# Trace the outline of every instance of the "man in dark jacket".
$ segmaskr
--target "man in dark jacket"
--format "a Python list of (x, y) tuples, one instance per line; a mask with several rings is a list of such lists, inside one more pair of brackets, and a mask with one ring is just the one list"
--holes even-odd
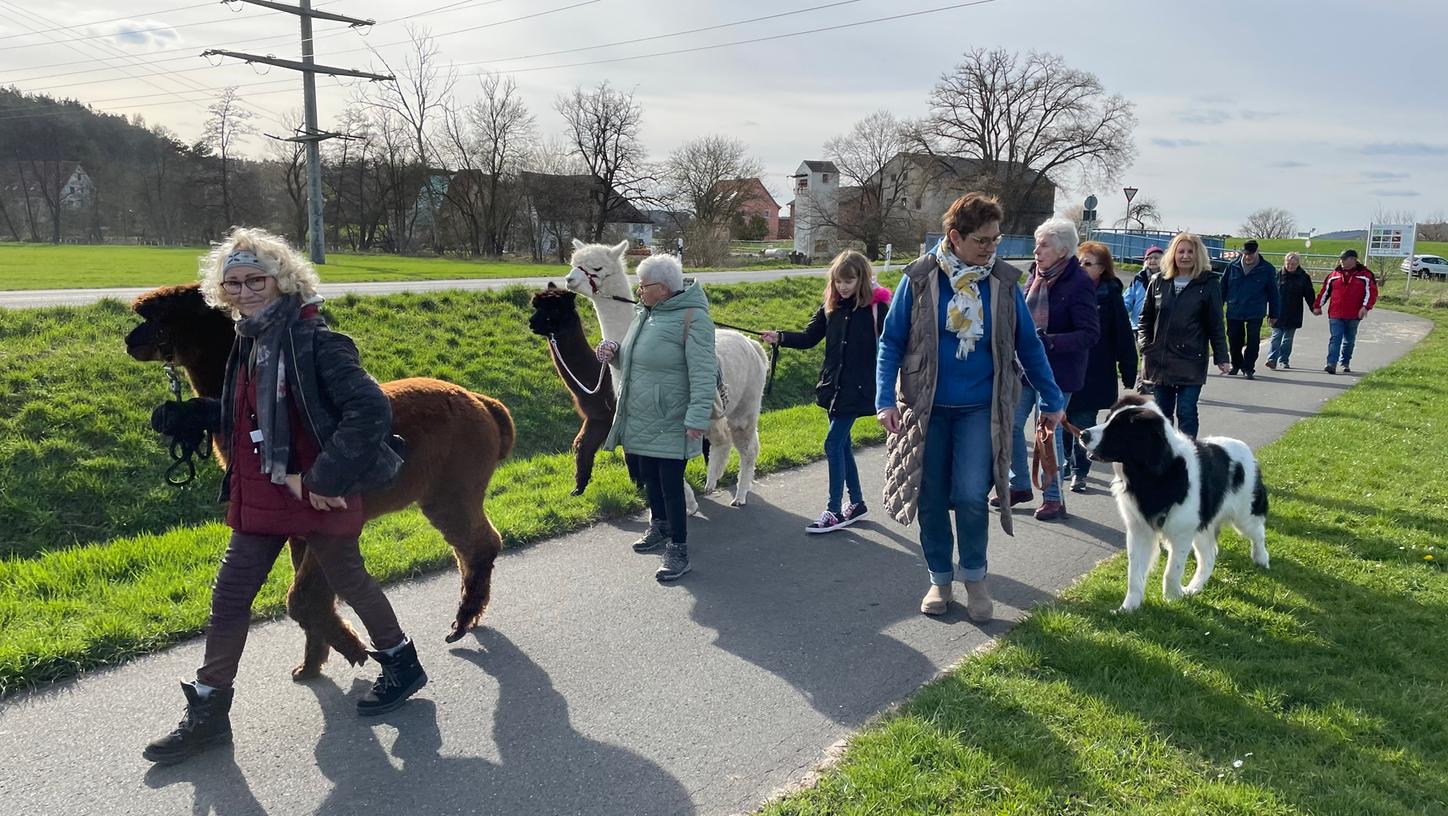
[(1241, 371), (1249, 379), (1254, 379), (1256, 362), (1259, 352), (1262, 320), (1268, 317), (1275, 326), (1279, 308), (1276, 269), (1258, 253), (1258, 241), (1249, 240), (1243, 244), (1242, 256), (1228, 264), (1221, 281), (1222, 297), (1226, 307), (1226, 330), (1232, 367), (1228, 373), (1234, 375)]

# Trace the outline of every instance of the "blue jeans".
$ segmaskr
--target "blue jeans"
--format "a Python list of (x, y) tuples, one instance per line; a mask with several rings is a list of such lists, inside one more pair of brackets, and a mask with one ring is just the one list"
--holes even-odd
[(823, 445), (828, 465), (829, 488), (827, 509), (838, 516), (841, 512), (841, 506), (844, 489), (847, 485), (851, 502), (858, 503), (863, 501), (861, 486), (852, 446), (851, 431), (856, 417), (830, 417), (828, 431)]
[[(1027, 441), (1025, 430), (1030, 416), (1039, 406), (1039, 392), (1028, 384), (1024, 384), (1020, 401), (1016, 407), (1015, 421), (1017, 438), (1013, 444), (1010, 486), (1012, 490), (1030, 490), (1032, 486), (1027, 453)], [(1063, 502), (1063, 497), (1059, 470), (1056, 478), (1043, 489), (1043, 497), (1045, 501)], [(1062, 439), (1062, 433), (1055, 434), (1057, 462), (1062, 464), (1065, 460)], [(1064, 393), (1063, 397), (1069, 404), (1070, 394)]]
[(1271, 334), (1268, 361), (1283, 364), (1288, 364), (1292, 350), (1296, 329), (1288, 329), (1273, 327)]
[(1153, 395), (1156, 402), (1169, 421), (1175, 416), (1178, 430), (1194, 439), (1198, 435), (1199, 425), (1198, 403), (1203, 385), (1186, 385), (1178, 386), (1158, 384), (1153, 387)]
[[(932, 585), (949, 585), (955, 574), (951, 559), (958, 544), (961, 579), (971, 581), (983, 580), (987, 574), (988, 494), (993, 482), (993, 451), (989, 405), (968, 407), (933, 406), (927, 430), (918, 513), (921, 545)], [(951, 529), (950, 512), (955, 510), (955, 531)]]
[[(1062, 460), (1063, 473), (1069, 463), (1072, 477), (1084, 480), (1091, 467), (1091, 462), (1085, 449), (1074, 436), (1063, 428), (1057, 431), (1068, 451), (1066, 459)], [(1095, 425), (1099, 412), (1094, 410), (1076, 410), (1067, 412), (1066, 418), (1068, 422), (1082, 430)]]
[(1337, 366), (1340, 360), (1342, 366), (1349, 367), (1352, 355), (1360, 320), (1352, 319), (1330, 318), (1330, 338), (1326, 363), (1330, 366)]

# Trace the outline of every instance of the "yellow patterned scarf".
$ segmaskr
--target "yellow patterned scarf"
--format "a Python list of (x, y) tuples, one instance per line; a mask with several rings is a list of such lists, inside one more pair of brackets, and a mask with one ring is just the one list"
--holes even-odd
[(967, 266), (952, 253), (944, 237), (932, 251), (940, 268), (950, 279), (953, 295), (947, 307), (946, 328), (957, 335), (959, 340), (955, 357), (964, 360), (984, 333), (984, 317), (979, 282), (990, 274), (995, 260), (994, 256), (983, 266)]

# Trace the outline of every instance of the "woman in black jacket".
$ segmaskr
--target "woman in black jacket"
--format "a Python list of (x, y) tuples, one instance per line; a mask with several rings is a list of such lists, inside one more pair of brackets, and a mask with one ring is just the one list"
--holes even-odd
[[(868, 516), (852, 447), (851, 430), (857, 417), (875, 415), (875, 371), (878, 340), (888, 309), (890, 290), (875, 285), (873, 268), (866, 256), (850, 249), (837, 256), (832, 263), (824, 300), (803, 332), (771, 331), (762, 333), (763, 342), (806, 350), (825, 340), (825, 356), (816, 390), (818, 404), (829, 412), (829, 429), (824, 444), (830, 480), (827, 507), (817, 520), (806, 527), (807, 533), (826, 533), (854, 523)], [(848, 487), (851, 503), (841, 511), (844, 488)]]
[[(1067, 420), (1079, 429), (1095, 425), (1098, 412), (1110, 407), (1118, 398), (1118, 375), (1123, 388), (1134, 388), (1138, 370), (1136, 345), (1123, 295), (1123, 285), (1117, 276), (1109, 248), (1100, 242), (1088, 241), (1078, 247), (1078, 261), (1096, 286), (1096, 302), (1099, 315), (1100, 337), (1090, 350), (1082, 388), (1071, 394), (1067, 410)], [(1077, 493), (1085, 492), (1090, 461), (1084, 448), (1071, 437), (1065, 437), (1069, 450), (1063, 466), (1062, 478), (1070, 477), (1070, 490)]]
[(1285, 256), (1283, 267), (1278, 274), (1278, 284), (1281, 307), (1277, 320), (1272, 328), (1268, 359), (1265, 365), (1271, 369), (1290, 369), (1289, 360), (1296, 330), (1302, 327), (1304, 316), (1304, 308), (1311, 309), (1315, 301), (1316, 291), (1311, 277), (1301, 266), (1301, 258), (1298, 252), (1290, 252)]
[(352, 608), (366, 628), (375, 650), (368, 653), (383, 668), (371, 691), (357, 701), (358, 714), (375, 716), (397, 708), (428, 681), (412, 642), (404, 635), (393, 609), (378, 583), (367, 573), (358, 545), (364, 517), (360, 494), (384, 488), (397, 477), (403, 462), (391, 445), (391, 402), (362, 367), (354, 344), (347, 336), (329, 330), (318, 309), (317, 274), (310, 264), (279, 237), (258, 229), (238, 228), (203, 261), (200, 286), (209, 304), (234, 315), (237, 339), (230, 356), (222, 399), (199, 401), (228, 465), (222, 488), (232, 534), (213, 586), (204, 657), (193, 682), (181, 683), (187, 709), (177, 728), (147, 745), (142, 756), (159, 764), (175, 764), (210, 746), (231, 742), (232, 685), (247, 640), (252, 603), (289, 537), (305, 538), (308, 552), (316, 557), (330, 585)]
[(1149, 282), (1138, 330), (1142, 351), (1142, 381), (1151, 387), (1154, 398), (1169, 420), (1175, 416), (1180, 431), (1195, 438), (1199, 429), (1197, 402), (1206, 379), (1209, 349), (1213, 361), (1224, 375), (1230, 370), (1225, 328), (1220, 276), (1214, 272), (1204, 244), (1198, 236), (1183, 231), (1173, 239), (1162, 262), (1162, 271)]

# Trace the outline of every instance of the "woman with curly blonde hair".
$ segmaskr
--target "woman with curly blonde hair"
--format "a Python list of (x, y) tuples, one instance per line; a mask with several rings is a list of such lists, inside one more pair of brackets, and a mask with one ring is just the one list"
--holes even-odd
[(225, 522), (234, 530), (214, 583), (203, 663), (192, 682), (181, 683), (188, 706), (176, 729), (145, 746), (144, 757), (161, 764), (177, 763), (210, 746), (230, 742), (232, 686), (247, 637), (252, 603), (288, 538), (303, 538), (337, 595), (346, 600), (364, 624), (375, 650), (369, 653), (383, 668), (371, 691), (356, 703), (360, 715), (381, 714), (398, 707), (428, 681), (412, 644), (404, 635), (388, 599), (366, 570), (357, 544), (364, 519), (361, 495), (391, 485), (403, 463), (391, 443), (391, 402), (362, 367), (352, 339), (328, 329), (319, 311), (318, 278), (312, 266), (280, 238), (259, 229), (237, 228), (201, 262), (201, 287), (208, 302), (236, 317), (236, 339), (228, 361), (221, 399), (202, 401), (208, 423), (228, 464), (220, 496), (229, 503)]

